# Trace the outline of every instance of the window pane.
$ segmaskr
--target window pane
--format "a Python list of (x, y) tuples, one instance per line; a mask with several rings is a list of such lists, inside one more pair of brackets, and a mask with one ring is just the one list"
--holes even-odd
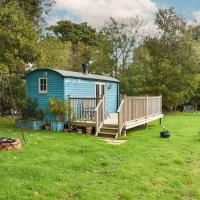
[(46, 78), (43, 78), (39, 79), (39, 87), (41, 92), (46, 92), (47, 90), (47, 79)]

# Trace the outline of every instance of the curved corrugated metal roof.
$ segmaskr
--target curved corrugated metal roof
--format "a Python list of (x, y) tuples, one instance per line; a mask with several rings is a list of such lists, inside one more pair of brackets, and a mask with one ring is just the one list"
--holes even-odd
[(36, 69), (28, 73), (27, 75), (35, 71), (40, 70), (50, 70), (54, 71), (58, 73), (64, 77), (72, 77), (85, 79), (100, 80), (115, 82), (120, 82), (120, 81), (114, 78), (107, 76), (105, 76), (93, 74), (87, 73), (89, 74), (84, 74), (80, 72), (68, 71), (62, 70), (52, 69), (42, 68), (38, 68), (40, 69)]

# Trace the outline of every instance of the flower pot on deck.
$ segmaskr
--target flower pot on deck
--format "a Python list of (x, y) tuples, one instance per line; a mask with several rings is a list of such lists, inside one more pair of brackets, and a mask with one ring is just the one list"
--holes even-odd
[(42, 122), (37, 120), (22, 120), (16, 119), (16, 127), (19, 128), (21, 127), (22, 129), (37, 130), (41, 130), (42, 128)]
[(64, 122), (51, 122), (51, 130), (56, 132), (60, 132), (64, 130)]

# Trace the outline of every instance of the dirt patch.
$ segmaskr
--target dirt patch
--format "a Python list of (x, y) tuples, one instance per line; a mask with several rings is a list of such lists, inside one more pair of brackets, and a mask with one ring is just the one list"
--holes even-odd
[(108, 144), (116, 145), (120, 145), (125, 143), (128, 141), (124, 140), (118, 140), (106, 138), (102, 138), (104, 139), (100, 139), (106, 142)]

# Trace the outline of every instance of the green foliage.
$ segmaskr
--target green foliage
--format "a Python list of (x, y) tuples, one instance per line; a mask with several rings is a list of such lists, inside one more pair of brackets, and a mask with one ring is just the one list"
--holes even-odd
[(58, 21), (56, 25), (53, 25), (47, 29), (50, 31), (52, 31), (54, 36), (59, 39), (63, 42), (71, 42), (72, 46), (71, 50), (72, 54), (72, 62), (73, 70), (78, 71), (82, 70), (81, 69), (81, 64), (89, 62), (90, 58), (90, 46), (95, 46), (97, 41), (96, 36), (97, 38), (97, 33), (95, 28), (91, 28), (93, 27), (87, 25), (87, 23), (82, 23), (78, 24), (67, 20), (60, 20), (62, 21)]
[[(0, 70), (6, 71), (13, 92), (14, 98), (19, 108), (21, 106), (25, 96), (24, 83), (21, 79), (25, 71), (28, 62), (33, 62), (37, 57), (39, 52), (37, 42), (38, 37), (38, 33), (35, 29), (33, 23), (28, 20), (23, 10), (16, 1), (12, 0), (4, 0), (0, 2), (0, 65)], [(5, 81), (5, 77), (0, 80), (1, 81), (0, 88), (0, 97), (1, 95), (0, 104), (0, 114), (10, 114), (13, 110), (13, 104), (8, 86), (8, 85)]]
[[(25, 87), (24, 82), (21, 78), (14, 75), (9, 75), (9, 77), (7, 73), (6, 77), (3, 74), (2, 78), (0, 75), (0, 115), (12, 115), (10, 114), (14, 113), (15, 109), (11, 95), (9, 86), (11, 87), (15, 102), (19, 110), (23, 107), (23, 103), (25, 98)], [(8, 83), (9, 80), (9, 84)]]
[(29, 120), (42, 120), (44, 116), (44, 114), (43, 110), (38, 107), (38, 104), (37, 99), (34, 99), (34, 100), (30, 98), (28, 98), (24, 104), (24, 105), (21, 112), (22, 118), (22, 119)]
[(45, 39), (41, 40), (39, 44), (40, 48), (40, 54), (39, 58), (34, 62), (35, 66), (43, 68), (44, 67), (61, 69), (68, 70), (71, 68), (72, 64), (71, 44), (70, 42), (62, 42), (58, 39), (50, 37), (46, 37)]
[(130, 69), (120, 76), (122, 83), (122, 91), (131, 95), (158, 95), (163, 94), (163, 105), (168, 109), (176, 109), (177, 106), (188, 102), (196, 93), (200, 81), (199, 70), (199, 62), (200, 64), (199, 50), (200, 44), (193, 40), (193, 34), (190, 29), (186, 24), (185, 20), (177, 16), (172, 9), (159, 10), (156, 16), (155, 22), (160, 29), (160, 35), (158, 36), (146, 37), (141, 45), (134, 50), (134, 55), (133, 62)]
[(55, 114), (56, 117), (55, 118), (56, 121), (63, 121), (65, 112), (66, 112), (66, 108), (65, 101), (63, 99), (59, 99), (55, 97), (51, 97), (53, 98), (50, 98), (48, 104), (49, 102), (49, 112), (53, 114)]
[(92, 47), (91, 50), (91, 61), (92, 61), (89, 67), (89, 69), (92, 73), (99, 74), (105, 74), (111, 76), (113, 76), (114, 67), (115, 62), (111, 57), (112, 49), (105, 37), (100, 34), (98, 37), (97, 42), (97, 47)]
[(87, 45), (92, 46), (96, 44), (96, 29), (95, 29), (90, 26), (88, 26), (86, 22), (84, 23), (77, 24), (67, 20), (60, 20), (62, 21), (58, 21), (56, 25), (52, 25), (49, 29), (51, 31), (62, 41), (68, 41), (72, 42), (73, 45), (77, 45), (80, 41), (81, 42)]
[(38, 52), (37, 40), (38, 34), (35, 29), (32, 23), (26, 19), (26, 17), (23, 12), (23, 10), (19, 7), (17, 3), (12, 1), (8, 3), (7, 2), (4, 6), (0, 6), (0, 47), (1, 45), (0, 52), (0, 65), (2, 64), (10, 70), (8, 72), (18, 74), (23, 73), (28, 62), (33, 62), (37, 58)]
[(141, 28), (143, 23), (141, 19), (137, 17), (136, 17), (117, 19), (111, 17), (109, 20), (101, 30), (102, 34), (108, 43), (110, 48), (109, 54), (108, 55), (112, 58), (113, 62), (113, 76), (117, 77), (117, 75), (121, 72), (125, 72), (125, 70), (129, 68), (130, 65), (129, 65), (132, 60), (133, 55), (133, 51), (135, 48), (138, 42), (139, 37)]

